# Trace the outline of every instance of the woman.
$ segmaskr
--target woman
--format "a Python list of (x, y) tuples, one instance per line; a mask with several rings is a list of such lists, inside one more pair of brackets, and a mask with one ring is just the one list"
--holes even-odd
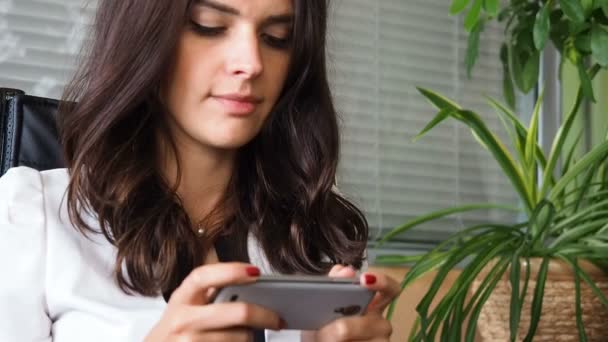
[(359, 210), (333, 190), (339, 151), (337, 123), (326, 76), (324, 51), (327, 8), (325, 1), (291, 0), (100, 0), (92, 40), (84, 63), (66, 91), (59, 124), (68, 169), (39, 172), (25, 167), (11, 170), (0, 181), (0, 243), (5, 282), (0, 285), (0, 341), (52, 340), (57, 341), (230, 341), (249, 340), (257, 330), (266, 329), (266, 339), (324, 341), (359, 340), (387, 341), (391, 326), (381, 313), (399, 291), (395, 281), (381, 274), (361, 273), (362, 286), (378, 291), (366, 316), (336, 320), (318, 331), (303, 332), (285, 331), (280, 317), (266, 309), (243, 303), (209, 304), (209, 299), (218, 287), (254, 282), (261, 273), (299, 273), (351, 277), (363, 266), (368, 224)]

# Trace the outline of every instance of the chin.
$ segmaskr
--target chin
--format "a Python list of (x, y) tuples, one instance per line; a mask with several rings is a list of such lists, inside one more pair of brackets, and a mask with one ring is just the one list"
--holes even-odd
[(238, 149), (244, 146), (254, 139), (255, 135), (248, 134), (246, 135), (238, 135), (216, 140), (211, 143), (216, 147), (222, 149), (233, 150)]

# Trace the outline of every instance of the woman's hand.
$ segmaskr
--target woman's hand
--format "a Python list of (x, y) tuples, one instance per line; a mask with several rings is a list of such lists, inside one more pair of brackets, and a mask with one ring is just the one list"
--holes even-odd
[(187, 276), (179, 287), (174, 291), (160, 320), (149, 333), (145, 340), (146, 342), (169, 341), (252, 341), (252, 328), (280, 330), (283, 325), (282, 321), (276, 313), (252, 304), (240, 303), (231, 303), (211, 304), (210, 301), (218, 289), (228, 285), (251, 283), (255, 281), (260, 274), (259, 269), (249, 264), (237, 263), (218, 263), (201, 266), (195, 269)]
[[(383, 317), (383, 313), (387, 306), (397, 297), (400, 292), (400, 287), (398, 283), (390, 277), (380, 274), (366, 272), (360, 276), (360, 281), (363, 286), (377, 292), (371, 302), (365, 315), (338, 319), (321, 328), (320, 330), (313, 332), (304, 332), (304, 341), (326, 342), (351, 341), (388, 341), (392, 333), (392, 327), (390, 322)], [(357, 275), (351, 267), (347, 267), (340, 265), (335, 265), (329, 273), (329, 277), (353, 277)]]

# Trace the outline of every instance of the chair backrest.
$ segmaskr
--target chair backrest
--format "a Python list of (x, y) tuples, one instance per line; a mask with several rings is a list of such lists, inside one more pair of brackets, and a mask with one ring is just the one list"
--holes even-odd
[(0, 176), (4, 174), (9, 168), (19, 166), (27, 166), (39, 170), (45, 170), (64, 167), (64, 161), (57, 131), (56, 118), (59, 100), (27, 95), (21, 90), (6, 88), (0, 88)]

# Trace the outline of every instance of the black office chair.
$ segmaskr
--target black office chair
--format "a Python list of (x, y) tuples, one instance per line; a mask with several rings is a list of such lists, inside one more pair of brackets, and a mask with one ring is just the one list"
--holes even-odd
[(41, 171), (65, 166), (57, 133), (56, 118), (59, 100), (27, 95), (21, 90), (6, 88), (0, 88), (0, 177), (10, 168), (18, 166), (27, 166)]

